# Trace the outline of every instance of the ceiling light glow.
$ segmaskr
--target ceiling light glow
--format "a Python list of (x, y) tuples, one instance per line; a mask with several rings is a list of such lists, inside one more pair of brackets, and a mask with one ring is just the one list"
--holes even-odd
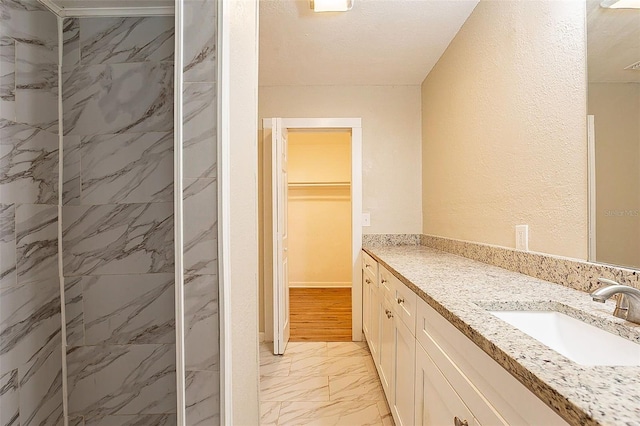
[(602, 8), (623, 9), (640, 9), (640, 0), (603, 0), (600, 4)]
[(354, 0), (310, 0), (310, 5), (311, 9), (315, 12), (342, 12), (347, 11), (352, 9)]

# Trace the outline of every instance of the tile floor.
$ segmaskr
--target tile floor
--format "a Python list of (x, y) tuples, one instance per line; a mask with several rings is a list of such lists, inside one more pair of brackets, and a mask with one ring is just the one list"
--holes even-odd
[(273, 356), (270, 343), (262, 343), (260, 347), (260, 360), (261, 426), (308, 425), (339, 425), (344, 426), (387, 425), (393, 426), (393, 421), (376, 370), (365, 342), (290, 342), (284, 356)]

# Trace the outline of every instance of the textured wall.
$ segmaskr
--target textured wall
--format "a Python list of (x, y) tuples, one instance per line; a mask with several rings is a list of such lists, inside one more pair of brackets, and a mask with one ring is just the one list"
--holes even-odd
[(508, 247), (515, 247), (515, 224), (529, 224), (530, 250), (585, 259), (587, 255), (587, 190), (585, 18), (585, 4), (579, 1), (481, 1), (422, 85), (423, 233)]
[(60, 297), (58, 271), (58, 110), (57, 106), (58, 62), (57, 24), (55, 17), (32, 0), (0, 1), (0, 425), (59, 425), (63, 419)]
[(640, 83), (590, 83), (588, 92), (589, 114), (594, 116), (595, 126), (596, 160), (596, 261), (640, 268)]
[(186, 414), (188, 426), (206, 426), (219, 424), (220, 374), (218, 302), (217, 209), (217, 15), (218, 2), (213, 0), (186, 0), (184, 6), (184, 102), (183, 120), (184, 128), (183, 150), (184, 222), (184, 264), (186, 388)]
[(134, 424), (176, 424), (175, 363), (173, 196), (173, 80), (174, 30), (172, 17), (148, 18), (92, 18), (64, 20), (63, 75), (62, 87), (64, 144), (63, 191), (63, 264), (65, 280), (69, 417), (75, 425)]

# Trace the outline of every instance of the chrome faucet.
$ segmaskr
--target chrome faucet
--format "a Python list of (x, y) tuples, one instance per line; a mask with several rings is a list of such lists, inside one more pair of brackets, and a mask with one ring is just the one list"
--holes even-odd
[(640, 290), (632, 287), (620, 284), (614, 281), (599, 277), (598, 281), (608, 285), (595, 291), (590, 295), (594, 301), (603, 303), (614, 295), (619, 294), (617, 301), (616, 307), (612, 315), (640, 325)]

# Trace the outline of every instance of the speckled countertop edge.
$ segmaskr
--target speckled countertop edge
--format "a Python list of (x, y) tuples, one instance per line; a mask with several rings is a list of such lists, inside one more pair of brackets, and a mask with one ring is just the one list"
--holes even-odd
[(640, 343), (640, 327), (612, 316), (614, 303), (600, 304), (592, 302), (588, 294), (556, 284), (423, 246), (408, 245), (365, 247), (366, 251), (411, 289), (544, 402), (571, 424), (580, 425), (605, 425), (640, 424), (640, 367), (582, 366), (573, 362), (508, 324), (488, 313), (486, 309), (506, 310), (511, 309), (553, 309), (590, 323), (626, 338)]

